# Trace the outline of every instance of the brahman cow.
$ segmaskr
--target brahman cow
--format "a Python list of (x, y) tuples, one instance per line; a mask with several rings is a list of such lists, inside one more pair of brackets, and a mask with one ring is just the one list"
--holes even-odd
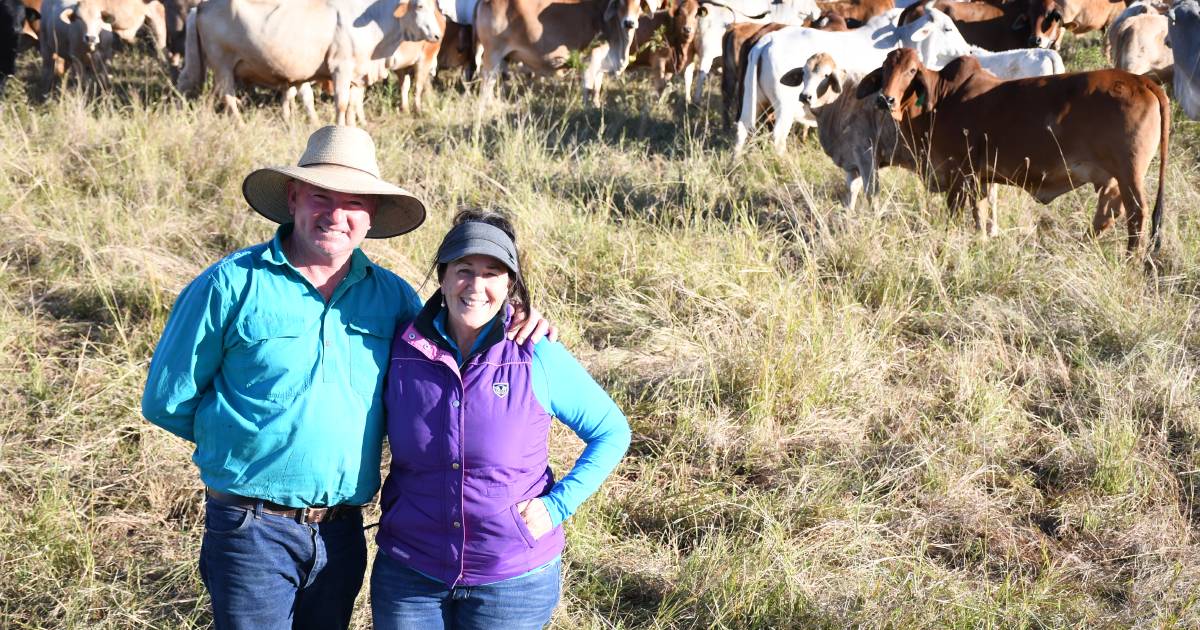
[(690, 91), (694, 68), (694, 50), (693, 41), (695, 37), (699, 4), (698, 0), (667, 0), (665, 9), (641, 16), (631, 46), (631, 54), (635, 56), (628, 66), (632, 68), (650, 68), (655, 88), (661, 99), (664, 95), (668, 82), (675, 74), (683, 74), (686, 93)]
[[(406, 113), (412, 111), (418, 114), (422, 111), (424, 94), (436, 69), (440, 50), (447, 40), (444, 36), (434, 41), (402, 41), (386, 62), (387, 69), (393, 72), (401, 82), (401, 110)], [(448, 23), (442, 11), (437, 11), (436, 19), (443, 33)], [(409, 94), (411, 89), (414, 93), (411, 108)]]
[(433, 0), (206, 0), (196, 7), (187, 22), (185, 64), (177, 83), (179, 91), (190, 94), (202, 88), (208, 67), (213, 70), (215, 92), (231, 113), (240, 118), (235, 90), (239, 82), (282, 90), (311, 81), (328, 79), (333, 81), (337, 125), (354, 125), (353, 90), (365, 88), (366, 78), (393, 54), (401, 41), (440, 40), (441, 33)]
[(1186, 115), (1194, 120), (1200, 120), (1200, 4), (1195, 0), (1181, 0), (1168, 13), (1169, 27), (1169, 36), (1174, 55), (1174, 76), (1173, 81), (1175, 98)]
[[(1126, 7), (1125, 0), (1028, 0), (1027, 20), (1031, 33), (1028, 45), (1032, 47), (1051, 48), (1058, 48), (1064, 33), (1069, 31), (1077, 35), (1093, 31), (1106, 29)], [(1112, 58), (1106, 38), (1103, 47), (1106, 58)]]
[(743, 62), (748, 51), (765, 35), (788, 27), (789, 25), (777, 23), (762, 24), (754, 22), (733, 24), (724, 35), (721, 55), (722, 67), (721, 86), (723, 123), (726, 130), (731, 129), (734, 107), (742, 101), (740, 92)]
[(1107, 33), (1108, 43), (1113, 55), (1114, 67), (1136, 74), (1151, 76), (1161, 82), (1170, 81), (1174, 62), (1173, 52), (1167, 43), (1168, 20), (1165, 14), (1167, 7), (1140, 0), (1133, 3), (1114, 20)]
[(737, 3), (732, 0), (700, 0), (694, 58), (698, 71), (691, 102), (700, 102), (706, 80), (716, 59), (722, 56), (724, 35), (732, 25), (746, 23), (799, 25), (809, 23), (820, 16), (821, 11), (814, 0), (795, 0), (758, 4)]
[(924, 68), (915, 51), (899, 50), (889, 53), (882, 67), (865, 76), (855, 93), (861, 98), (875, 95), (876, 103), (897, 121), (901, 137), (931, 189), (945, 191), (951, 212), (971, 205), (977, 229), (984, 236), (996, 233), (995, 217), (981, 193), (985, 185), (997, 183), (1022, 187), (1043, 204), (1090, 182), (1100, 194), (1090, 234), (1102, 233), (1123, 213), (1128, 215), (1128, 251), (1135, 254), (1140, 250), (1147, 197), (1143, 180), (1156, 151), (1160, 157), (1157, 199), (1152, 213), (1149, 240), (1153, 249), (1158, 247), (1166, 178), (1170, 109), (1164, 90), (1148, 78), (1113, 69), (1004, 81), (983, 70), (974, 56), (961, 57), (937, 72)]
[(131, 44), (135, 42), (138, 31), (144, 26), (149, 28), (154, 42), (156, 54), (160, 59), (165, 59), (166, 33), (165, 6), (158, 0), (77, 0), (72, 19), (82, 21), (85, 32), (85, 39), (90, 45), (97, 41), (101, 30), (109, 30), (123, 41)]
[(185, 44), (186, 36), (185, 32), (187, 15), (190, 10), (199, 4), (201, 0), (163, 0), (165, 8), (166, 47), (168, 60), (172, 68), (177, 68), (182, 65), (185, 52)]
[(475, 34), (480, 48), (481, 102), (491, 101), (495, 86), (508, 59), (518, 61), (537, 74), (552, 74), (564, 68), (571, 51), (584, 49), (600, 35), (604, 40), (591, 51), (583, 76), (584, 100), (595, 104), (599, 102), (600, 75), (605, 72), (620, 73), (628, 65), (631, 46), (641, 14), (654, 12), (645, 0), (483, 0), (477, 7), (475, 15)]
[(933, 9), (910, 24), (896, 26), (894, 21), (902, 10), (894, 9), (887, 13), (873, 18), (860, 28), (842, 32), (828, 32), (802, 27), (789, 27), (766, 35), (746, 53), (741, 80), (741, 107), (736, 132), (735, 152), (740, 153), (757, 121), (759, 106), (768, 102), (775, 112), (773, 143), (776, 152), (783, 153), (793, 121), (812, 127), (816, 125), (815, 118), (800, 105), (795, 88), (779, 84), (779, 78), (796, 66), (796, 60), (806, 60), (817, 52), (827, 52), (847, 71), (864, 73), (879, 66), (889, 50), (903, 46), (913, 46), (928, 39), (922, 47), (923, 54), (940, 54), (949, 34), (958, 35), (956, 28), (945, 14)]
[(817, 4), (822, 13), (834, 13), (849, 21), (863, 23), (873, 17), (883, 14), (892, 9), (896, 8), (895, 0), (818, 0)]
[(847, 188), (843, 203), (848, 209), (853, 209), (860, 192), (865, 192), (868, 204), (872, 203), (878, 192), (878, 168), (895, 164), (908, 154), (897, 150), (897, 132), (895, 123), (874, 104), (855, 97), (855, 88), (862, 75), (851, 74), (839, 67), (833, 57), (826, 53), (816, 53), (803, 66), (789, 71), (779, 80), (785, 85), (799, 88), (798, 100), (810, 108), (817, 120), (818, 139), (825, 153), (845, 172)]
[[(1004, 2), (941, 0), (935, 0), (933, 7), (947, 14), (955, 24), (966, 41), (992, 52), (1028, 48), (1031, 35), (1028, 16), (1028, 0), (1008, 0)], [(917, 3), (906, 8), (899, 19), (899, 24), (907, 24), (925, 14), (927, 3)]]
[(56, 88), (60, 80), (66, 78), (68, 72), (73, 72), (80, 87), (88, 91), (105, 90), (110, 86), (106, 63), (111, 59), (113, 32), (102, 21), (94, 34), (88, 34), (87, 26), (76, 14), (77, 0), (44, 0), (41, 6), (42, 21), (38, 39), (42, 60), (41, 92), (45, 95)]

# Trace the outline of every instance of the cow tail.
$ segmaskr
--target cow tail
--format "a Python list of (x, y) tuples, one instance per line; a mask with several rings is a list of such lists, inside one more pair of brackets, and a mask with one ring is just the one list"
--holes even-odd
[(761, 48), (756, 43), (747, 53), (743, 61), (744, 65), (738, 90), (741, 104), (738, 114), (739, 121), (748, 115), (748, 119), (752, 128), (757, 119), (759, 59), (761, 55)]
[(185, 23), (185, 55), (184, 64), (177, 81), (176, 88), (182, 93), (189, 96), (193, 96), (201, 90), (205, 79), (206, 71), (197, 23), (198, 10), (202, 7), (197, 6), (189, 9)]
[(1160, 227), (1163, 210), (1167, 163), (1170, 121), (1170, 107), (1165, 92), (1156, 84), (1149, 82), (1152, 90), (1159, 103), (1160, 117), (1160, 153), (1159, 176), (1156, 201), (1151, 217), (1150, 250), (1157, 253), (1161, 246), (1161, 240)]

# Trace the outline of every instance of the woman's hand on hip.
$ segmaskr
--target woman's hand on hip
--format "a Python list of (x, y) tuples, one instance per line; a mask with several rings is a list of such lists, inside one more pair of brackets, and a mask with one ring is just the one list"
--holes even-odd
[(554, 528), (549, 512), (540, 498), (535, 498), (530, 500), (522, 501), (517, 504), (518, 511), (534, 539), (539, 539)]

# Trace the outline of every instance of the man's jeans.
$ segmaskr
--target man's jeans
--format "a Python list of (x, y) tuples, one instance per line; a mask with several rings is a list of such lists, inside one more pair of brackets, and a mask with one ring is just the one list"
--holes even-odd
[(348, 627), (366, 567), (366, 545), (360, 511), (352, 511), (328, 522), (308, 525), (289, 518), (221, 504), (209, 498), (206, 502), (206, 520), (200, 559), (200, 574), (211, 596), (215, 625), (218, 630), (229, 629), (282, 630), (292, 628), (334, 629)]
[(532, 573), (486, 585), (447, 588), (445, 584), (406, 567), (381, 551), (376, 554), (371, 581), (371, 600), (375, 630), (536, 630), (544, 627), (549, 621), (560, 596), (561, 562), (557, 559)]

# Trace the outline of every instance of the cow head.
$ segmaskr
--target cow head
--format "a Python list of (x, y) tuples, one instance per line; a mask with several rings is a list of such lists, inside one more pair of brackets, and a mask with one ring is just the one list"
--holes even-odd
[(699, 13), (701, 6), (698, 0), (680, 0), (671, 5), (671, 26), (668, 33), (668, 38), (674, 46), (681, 47), (688, 45), (694, 38), (698, 29)]
[(615, 68), (617, 72), (623, 71), (629, 60), (630, 50), (640, 17), (644, 14), (649, 15), (655, 10), (657, 3), (652, 0), (608, 0), (603, 16), (603, 31), (610, 49), (606, 67)]
[(107, 15), (101, 3), (91, 0), (81, 0), (76, 4), (65, 11), (65, 18), (82, 32), (82, 43), (88, 53), (95, 53), (100, 44), (102, 32), (111, 29), (108, 23), (112, 15)]
[(933, 2), (925, 4), (924, 13), (913, 20), (907, 27), (913, 29), (902, 43), (916, 50), (920, 59), (929, 66), (939, 68), (955, 58), (972, 53), (971, 45), (964, 39), (953, 20), (945, 13), (933, 7)]
[(877, 93), (876, 103), (879, 108), (888, 112), (897, 121), (917, 116), (934, 105), (935, 96), (931, 88), (930, 73), (922, 64), (915, 51), (908, 49), (896, 49), (889, 53), (882, 67), (871, 72), (860, 82), (856, 91), (856, 97), (861, 99)]
[(443, 29), (438, 19), (438, 12), (436, 0), (398, 0), (393, 14), (400, 24), (400, 39), (408, 41), (429, 41), (436, 42), (441, 40)]
[(1030, 47), (1047, 48), (1054, 47), (1061, 37), (1064, 26), (1064, 18), (1056, 0), (1030, 0), (1027, 12), (1017, 18), (1013, 25), (1013, 29), (1018, 31), (1027, 28), (1030, 32), (1028, 43)]
[(834, 32), (850, 30), (844, 17), (838, 13), (833, 11), (824, 11), (812, 24), (812, 28)]
[(838, 67), (832, 57), (826, 53), (817, 53), (808, 59), (804, 66), (792, 70), (781, 77), (780, 83), (792, 87), (800, 87), (799, 101), (812, 108), (818, 108), (833, 102), (841, 95), (845, 80), (845, 72)]

